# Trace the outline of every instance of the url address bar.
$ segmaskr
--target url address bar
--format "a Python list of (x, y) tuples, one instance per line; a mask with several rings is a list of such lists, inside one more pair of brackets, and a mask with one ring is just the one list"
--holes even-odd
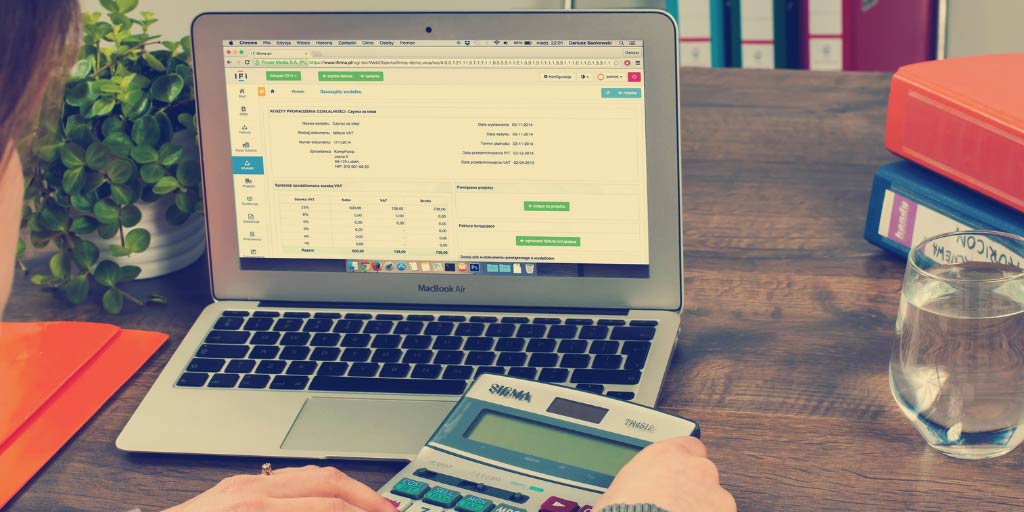
[(254, 59), (254, 65), (264, 67), (307, 67), (314, 66), (359, 67), (484, 67), (549, 68), (553, 67), (606, 68), (615, 68), (627, 66), (634, 62), (623, 59), (562, 59), (556, 58), (542, 59), (492, 58), (468, 59), (425, 58), (410, 59), (402, 58), (376, 59), (372, 58), (360, 59), (273, 59)]

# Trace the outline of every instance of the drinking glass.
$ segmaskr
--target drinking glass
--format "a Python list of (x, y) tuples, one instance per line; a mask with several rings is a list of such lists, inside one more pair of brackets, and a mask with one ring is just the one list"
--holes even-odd
[(1024, 237), (990, 231), (962, 231), (935, 236), (920, 242), (909, 254), (896, 325), (896, 337), (891, 355), (889, 371), (891, 392), (900, 408), (930, 446), (952, 458), (981, 459), (995, 457), (1008, 453), (1024, 440), (1024, 269)]

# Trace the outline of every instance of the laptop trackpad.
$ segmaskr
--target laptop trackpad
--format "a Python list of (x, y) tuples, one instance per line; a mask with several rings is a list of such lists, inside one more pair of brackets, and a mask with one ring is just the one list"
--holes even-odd
[(411, 460), (420, 450), (454, 405), (452, 401), (431, 401), (313, 397), (306, 400), (281, 446), (285, 449), (321, 452), (325, 457), (379, 458)]

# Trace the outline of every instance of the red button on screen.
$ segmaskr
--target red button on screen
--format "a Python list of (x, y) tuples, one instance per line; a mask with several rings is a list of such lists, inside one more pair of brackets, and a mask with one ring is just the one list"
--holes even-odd
[(628, 82), (641, 82), (641, 72), (629, 72), (628, 75)]

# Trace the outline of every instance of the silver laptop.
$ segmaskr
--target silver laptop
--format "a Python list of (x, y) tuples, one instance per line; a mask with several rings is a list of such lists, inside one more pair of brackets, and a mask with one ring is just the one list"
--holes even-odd
[(560, 384), (654, 405), (676, 340), (682, 303), (677, 41), (673, 19), (659, 11), (486, 13), (216, 13), (197, 16), (192, 31), (213, 303), (204, 310), (116, 441), (126, 451), (322, 458), (412, 459), (474, 377), (489, 372)]

